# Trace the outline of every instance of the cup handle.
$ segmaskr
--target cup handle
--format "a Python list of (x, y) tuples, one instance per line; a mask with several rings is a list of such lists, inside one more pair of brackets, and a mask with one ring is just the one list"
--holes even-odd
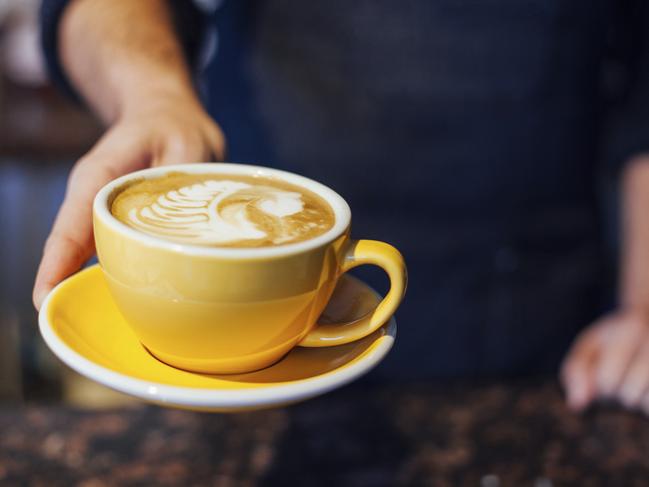
[(395, 312), (404, 297), (407, 284), (407, 271), (403, 257), (397, 249), (387, 243), (371, 240), (350, 241), (340, 269), (340, 275), (357, 266), (368, 264), (376, 265), (382, 268), (388, 275), (390, 282), (390, 290), (374, 310), (364, 317), (350, 322), (331, 324), (317, 324), (302, 340), (298, 345), (306, 347), (322, 347), (340, 345), (355, 341), (367, 336), (377, 330), (389, 320)]

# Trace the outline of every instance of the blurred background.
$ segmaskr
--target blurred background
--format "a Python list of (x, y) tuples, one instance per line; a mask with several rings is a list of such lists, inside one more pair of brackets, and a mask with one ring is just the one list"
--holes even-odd
[(47, 82), (39, 48), (37, 21), (38, 0), (0, 0), (0, 270), (0, 402), (63, 401), (80, 404), (111, 404), (111, 398), (120, 397), (103, 388), (95, 387), (61, 365), (46, 348), (38, 333), (37, 316), (31, 302), (31, 288), (45, 239), (64, 194), (67, 175), (73, 162), (89, 148), (102, 131), (100, 125), (90, 114), (62, 97)]

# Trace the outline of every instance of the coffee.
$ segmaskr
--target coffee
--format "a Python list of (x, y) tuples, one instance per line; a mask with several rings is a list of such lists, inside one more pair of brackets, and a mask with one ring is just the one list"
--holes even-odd
[(169, 240), (195, 245), (219, 247), (259, 247), (283, 245), (312, 239), (331, 229), (335, 221), (334, 212), (325, 200), (311, 191), (276, 178), (222, 174), (170, 172), (159, 178), (135, 180), (113, 192), (110, 210), (113, 216), (127, 225), (142, 232)]
[[(326, 186), (294, 174), (246, 164), (195, 164), (150, 168), (120, 177), (101, 188), (93, 203), (93, 226), (98, 259), (115, 304), (148, 351), (166, 364), (193, 371), (216, 374), (241, 374), (273, 365), (297, 345), (324, 347), (354, 342), (375, 332), (389, 320), (402, 299), (407, 279), (403, 258), (393, 246), (374, 240), (354, 240), (350, 238), (351, 211), (344, 199)], [(384, 268), (390, 279), (390, 290), (374, 311), (348, 323), (317, 323), (342, 273), (365, 263)], [(177, 241), (205, 246), (178, 245)]]

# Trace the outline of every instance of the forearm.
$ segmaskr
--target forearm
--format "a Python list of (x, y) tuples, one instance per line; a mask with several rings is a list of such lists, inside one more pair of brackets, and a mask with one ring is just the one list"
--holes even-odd
[(624, 173), (622, 183), (622, 244), (620, 290), (620, 302), (622, 306), (641, 310), (649, 314), (649, 156), (641, 156), (629, 163)]
[(155, 102), (156, 97), (180, 98), (184, 102), (196, 100), (188, 67), (181, 46), (174, 29), (167, 0), (73, 0), (66, 9), (61, 22), (59, 34), (59, 47), (61, 60), (67, 75), (75, 87), (105, 122), (110, 123), (131, 110), (136, 110), (144, 102)]

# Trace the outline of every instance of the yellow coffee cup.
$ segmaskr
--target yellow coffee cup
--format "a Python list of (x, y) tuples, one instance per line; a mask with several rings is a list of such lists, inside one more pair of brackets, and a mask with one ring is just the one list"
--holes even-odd
[[(299, 175), (268, 168), (239, 164), (202, 163), (146, 169), (116, 179), (100, 190), (94, 201), (93, 216), (97, 254), (111, 293), (119, 309), (141, 342), (151, 353), (164, 362), (183, 369), (211, 373), (242, 373), (266, 367), (279, 360), (295, 346), (318, 347), (339, 345), (363, 338), (385, 324), (395, 312), (405, 293), (407, 274), (402, 256), (395, 248), (383, 242), (350, 239), (351, 212), (344, 199), (328, 187)], [(118, 220), (109, 212), (112, 200), (122, 187), (135, 180), (158, 178), (171, 171), (205, 174), (256, 176), (276, 178), (312, 191), (329, 203), (335, 215), (334, 226), (325, 233), (309, 240), (280, 246), (245, 248), (221, 248), (180, 244), (137, 231)], [(377, 265), (385, 270), (390, 280), (390, 290), (373, 312), (352, 323), (317, 324), (340, 276), (352, 268), (364, 264)]]

